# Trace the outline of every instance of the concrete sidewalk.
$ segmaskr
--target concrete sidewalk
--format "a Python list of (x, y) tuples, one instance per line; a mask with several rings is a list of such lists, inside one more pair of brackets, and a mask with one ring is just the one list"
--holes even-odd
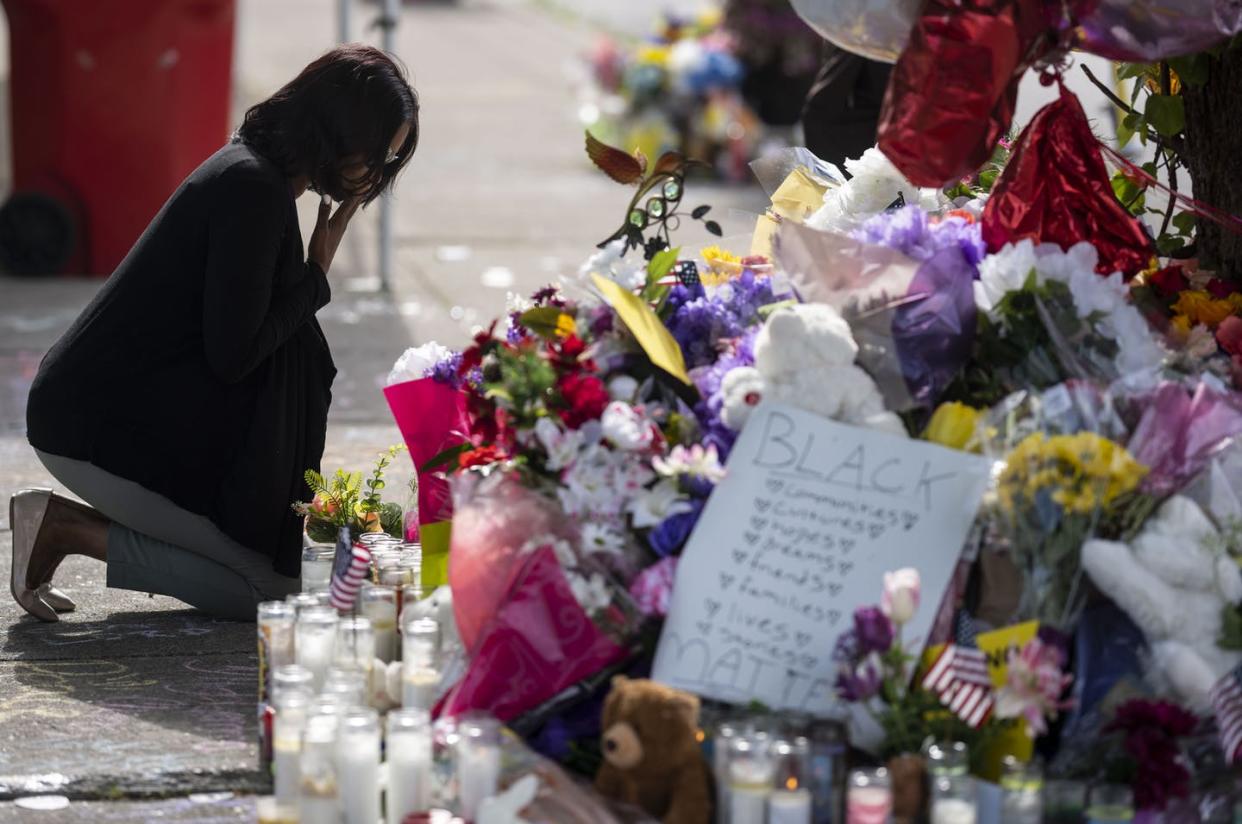
[[(376, 216), (356, 218), (332, 273), (334, 301), (320, 314), (339, 369), (323, 467), (364, 469), (375, 452), (399, 440), (379, 390), (391, 364), (406, 346), (433, 338), (460, 347), (475, 327), (503, 313), (506, 291), (527, 293), (576, 267), (622, 221), (630, 193), (588, 168), (566, 68), (590, 42), (590, 26), (540, 5), (512, 0), (482, 0), (454, 5), (405, 4), (398, 46), (421, 93), (424, 136), (420, 150), (398, 187), (396, 202), (396, 273), (391, 294), (374, 293)], [(0, 821), (226, 821), (254, 819), (251, 795), (267, 785), (256, 769), (254, 625), (206, 620), (171, 599), (105, 589), (103, 564), (72, 557), (56, 579), (78, 601), (79, 611), (50, 626), (27, 617), (7, 598), (0, 598)], [(23, 437), (25, 395), (41, 356), (97, 290), (99, 280), (0, 280), (0, 503), (19, 487), (51, 483)], [(334, 0), (240, 0), (235, 111), (270, 94), (334, 41)], [(712, 205), (729, 234), (749, 231), (745, 217), (730, 218), (730, 209), (757, 211), (765, 200), (753, 189), (693, 186), (688, 197)], [(74, 800), (65, 811), (21, 810), (9, 799), (40, 792), (62, 793)], [(0, 575), (8, 576), (10, 538), (7, 507), (0, 510)], [(710, 238), (684, 231), (679, 239), (690, 251)], [(301, 218), (308, 237), (315, 205), (307, 198)], [(376, 7), (359, 3), (356, 24), (373, 15)], [(393, 479), (398, 484), (411, 470), (404, 458)], [(652, 15), (663, 4), (644, 0)]]

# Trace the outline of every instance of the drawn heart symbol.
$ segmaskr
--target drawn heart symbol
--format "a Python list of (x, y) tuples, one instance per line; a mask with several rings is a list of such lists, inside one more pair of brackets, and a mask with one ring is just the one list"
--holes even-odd
[(840, 570), (842, 577), (847, 576), (853, 568), (854, 562), (842, 561), (840, 565)]
[(753, 527), (757, 530), (762, 530), (768, 523), (768, 519), (755, 516), (752, 516), (750, 520)]
[(831, 609), (827, 612), (829, 623), (832, 625), (836, 625), (840, 620), (842, 615), (840, 611), (835, 609)]
[(806, 647), (810, 645), (813, 639), (809, 633), (799, 631), (795, 633), (795, 637), (797, 644), (801, 647)]
[(733, 550), (732, 555), (738, 565), (744, 564), (748, 554), (747, 552), (739, 550)]
[(695, 623), (703, 636), (709, 635), (712, 628), (712, 624), (707, 621), (699, 621)]
[(848, 554), (856, 544), (856, 539), (844, 539), (840, 539), (840, 547), (843, 552)]
[(841, 590), (843, 589), (843, 585), (839, 583), (830, 583), (829, 586), (830, 596), (835, 597), (840, 594)]
[(765, 482), (765, 486), (768, 491), (773, 494), (778, 494), (783, 490), (785, 483), (784, 481), (775, 479), (769, 479)]
[(919, 517), (918, 513), (906, 512), (903, 515), (904, 528), (907, 532), (914, 527), (919, 521)]
[(831, 572), (836, 566), (836, 560), (832, 558), (826, 558), (823, 563), (823, 568), (825, 572)]
[(722, 590), (726, 590), (736, 579), (736, 576), (725, 573), (720, 573), (720, 579)]
[(757, 533), (749, 531), (744, 531), (744, 537), (748, 542), (752, 547), (760, 540), (761, 536)]
[(882, 535), (886, 528), (886, 526), (882, 524), (872, 524), (869, 528), (869, 532), (870, 536), (873, 540)]
[(763, 499), (761, 498), (754, 501), (756, 509), (761, 513), (766, 512), (773, 502), (768, 499)]
[(817, 663), (817, 658), (813, 656), (803, 655), (800, 660), (805, 670), (814, 670)]
[(710, 598), (708, 598), (703, 602), (709, 618), (713, 618), (720, 609), (722, 603)]

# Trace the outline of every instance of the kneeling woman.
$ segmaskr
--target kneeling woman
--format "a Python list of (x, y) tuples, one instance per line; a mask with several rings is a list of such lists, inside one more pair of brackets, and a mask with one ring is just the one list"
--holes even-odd
[[(385, 191), (412, 155), (418, 140), (418, 98), (391, 57), (369, 46), (349, 45), (325, 54), (269, 99), (249, 109), (235, 138), (184, 180), (88, 307), (44, 359), (28, 396), (28, 439), (50, 474), (90, 506), (41, 490), (22, 490), (9, 503), (13, 531), (12, 594), (26, 611), (47, 622), (74, 605), (51, 581), (63, 557), (79, 553), (107, 562), (107, 586), (169, 595), (211, 614), (253, 621), (256, 602), (296, 591), (302, 532), (291, 504), (307, 494), (301, 477), (321, 462), (334, 366), (315, 313), (331, 299), (326, 273), (353, 213)], [(322, 195), (318, 218), (305, 255), (294, 201), (308, 189)]]

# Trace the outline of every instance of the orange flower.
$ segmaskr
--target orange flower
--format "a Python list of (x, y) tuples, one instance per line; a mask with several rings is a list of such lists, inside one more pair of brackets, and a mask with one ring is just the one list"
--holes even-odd
[(1172, 308), (1174, 313), (1187, 316), (1192, 321), (1203, 324), (1211, 328), (1215, 328), (1226, 318), (1234, 314), (1237, 310), (1233, 302), (1228, 299), (1219, 300), (1212, 298), (1210, 294), (1205, 291), (1195, 290), (1187, 290), (1180, 293), (1177, 301)]

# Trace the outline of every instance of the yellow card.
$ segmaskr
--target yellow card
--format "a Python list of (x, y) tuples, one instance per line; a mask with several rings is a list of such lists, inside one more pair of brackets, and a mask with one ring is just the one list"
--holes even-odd
[(653, 363), (685, 384), (690, 385), (691, 381), (687, 374), (683, 355), (678, 344), (651, 307), (646, 304), (643, 299), (614, 282), (597, 274), (593, 274), (593, 281), (606, 300), (615, 310)]
[[(986, 654), (988, 668), (994, 687), (999, 688), (1005, 684), (1009, 652), (1018, 650), (1037, 635), (1038, 622), (1032, 621), (977, 635), (978, 646)], [(1011, 755), (1022, 761), (1027, 761), (1033, 756), (1033, 740), (1027, 733), (1025, 720), (1018, 719), (1018, 724), (999, 735), (989, 748), (983, 777), (995, 780), (999, 779), (1003, 757)], [(927, 668), (944, 647), (942, 645), (926, 650), (923, 660), (923, 669)]]
[(813, 180), (804, 168), (798, 167), (791, 172), (773, 194), (771, 200), (773, 210), (783, 217), (801, 222), (822, 207), (824, 195), (827, 190), (826, 186)]
[(424, 592), (429, 593), (434, 589), (448, 582), (448, 560), (451, 535), (451, 520), (422, 524), (419, 533), (422, 553), (421, 582)]
[(771, 214), (766, 213), (758, 217), (752, 238), (750, 255), (761, 255), (769, 260), (773, 259), (773, 241), (780, 224)]

